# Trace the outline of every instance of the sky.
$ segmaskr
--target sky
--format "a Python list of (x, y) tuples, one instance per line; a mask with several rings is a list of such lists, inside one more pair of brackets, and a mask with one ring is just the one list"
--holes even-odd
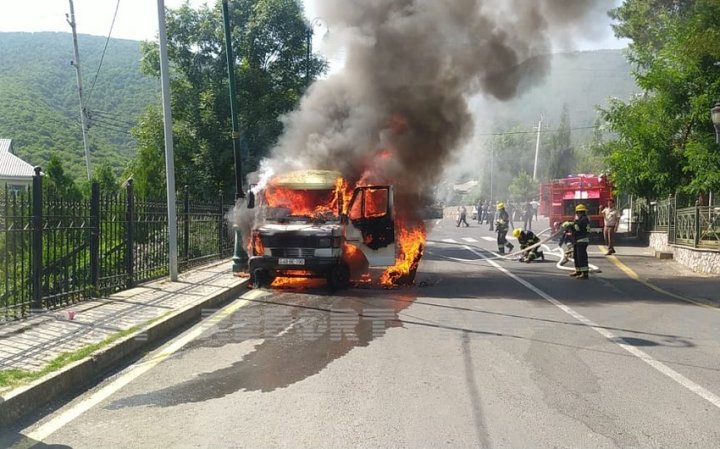
[[(55, 31), (70, 32), (65, 16), (69, 11), (69, 0), (33, 0), (29, 2), (14, 0), (0, 0), (0, 32), (15, 31)], [(112, 37), (136, 40), (151, 40), (156, 36), (158, 27), (157, 10), (157, 0), (119, 0), (117, 16), (112, 33)], [(118, 0), (74, 0), (75, 17), (78, 33), (104, 36), (108, 34)], [(583, 50), (618, 48), (626, 48), (626, 42), (615, 39), (610, 28), (610, 19), (606, 17), (598, 17), (600, 21), (607, 22), (607, 27), (599, 27), (606, 32), (587, 40), (580, 39), (575, 42), (574, 49)], [(305, 0), (306, 14), (310, 19), (317, 16), (317, 3), (324, 1), (341, 1), (339, 0)], [(165, 0), (165, 7), (176, 8), (187, 0)], [(214, 0), (190, 0), (191, 6), (199, 6), (206, 3), (214, 4)], [(322, 51), (322, 44), (317, 47)]]

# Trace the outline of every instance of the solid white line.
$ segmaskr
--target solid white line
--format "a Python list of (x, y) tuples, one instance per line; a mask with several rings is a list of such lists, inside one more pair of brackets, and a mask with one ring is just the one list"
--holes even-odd
[(497, 239), (492, 237), (484, 236), (482, 236), (482, 239), (488, 241), (492, 242), (496, 242)]
[(658, 371), (689, 390), (706, 400), (716, 407), (720, 409), (720, 397), (684, 376), (636, 347), (620, 342), (617, 336), (605, 329), (571, 308), (565, 305), (529, 282), (517, 276), (495, 262), (481, 253), (468, 246), (464, 246), (464, 248), (484, 259), (490, 264), (497, 269), (557, 307), (566, 313), (612, 342), (643, 361)]
[(476, 243), (479, 241), (475, 239), (470, 237), (465, 237), (461, 239), (463, 240), (463, 241), (471, 243)]
[(26, 434), (27, 438), (39, 443), (49, 436), (121, 389), (140, 376), (153, 368), (222, 320), (226, 318), (234, 312), (250, 303), (250, 300), (271, 294), (262, 290), (251, 290), (243, 295), (236, 301), (212, 315), (198, 325), (187, 331), (172, 341), (154, 351), (147, 356), (142, 361), (127, 368), (126, 372), (109, 384), (94, 393), (89, 397), (58, 416), (52, 419)]
[(447, 243), (458, 243), (453, 239), (443, 239), (440, 241)]

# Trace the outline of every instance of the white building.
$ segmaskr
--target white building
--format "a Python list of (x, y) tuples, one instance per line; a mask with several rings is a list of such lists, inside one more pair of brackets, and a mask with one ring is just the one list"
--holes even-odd
[(0, 139), (0, 188), (4, 189), (6, 184), (9, 191), (16, 191), (27, 190), (32, 184), (32, 180), (34, 173), (33, 166), (16, 156), (12, 149), (12, 139)]

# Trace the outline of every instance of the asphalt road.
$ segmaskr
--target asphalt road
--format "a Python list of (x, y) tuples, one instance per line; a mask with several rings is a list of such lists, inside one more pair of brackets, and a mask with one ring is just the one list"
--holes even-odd
[(684, 448), (720, 448), (720, 311), (669, 298), (631, 279), (591, 245), (591, 263), (602, 269), (587, 281), (574, 280), (549, 261), (527, 264), (494, 258), (495, 243), (486, 227), (457, 228), (447, 219), (434, 227), (414, 287), (392, 290), (361, 288), (332, 296), (325, 288), (275, 291), (254, 290), (194, 328), (21, 432), (4, 435), (0, 445), (87, 448), (114, 447), (139, 448), (179, 447), (316, 448), (362, 447), (405, 448)]

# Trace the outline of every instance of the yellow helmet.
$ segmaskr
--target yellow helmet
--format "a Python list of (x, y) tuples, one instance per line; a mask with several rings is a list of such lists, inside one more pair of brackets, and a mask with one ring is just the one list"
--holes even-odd
[(513, 230), (513, 234), (512, 232), (513, 237), (518, 238), (521, 234), (522, 230), (519, 228), (517, 228)]
[(497, 205), (497, 210), (504, 209), (505, 207), (504, 203), (500, 202)]
[(575, 208), (575, 212), (587, 212), (587, 209), (585, 205), (583, 204), (577, 204)]

